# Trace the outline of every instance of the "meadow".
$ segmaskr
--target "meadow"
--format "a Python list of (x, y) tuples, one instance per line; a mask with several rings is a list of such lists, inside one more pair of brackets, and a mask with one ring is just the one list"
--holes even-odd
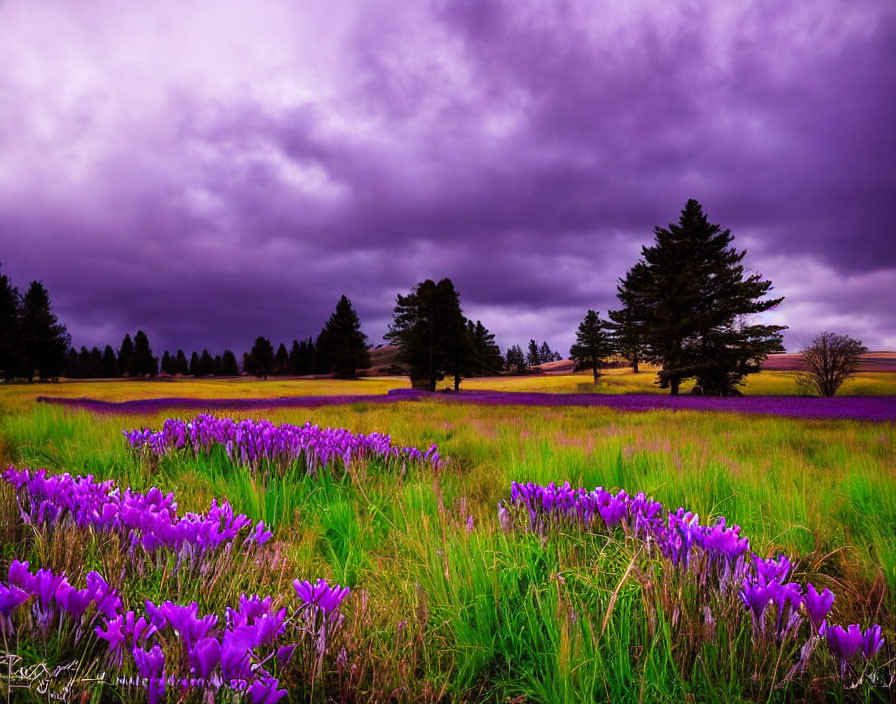
[[(572, 702), (587, 701), (886, 701), (891, 697), (896, 571), (896, 424), (677, 411), (622, 412), (604, 408), (485, 407), (431, 400), (387, 406), (361, 402), (320, 408), (267, 410), (261, 416), (275, 424), (312, 424), (360, 433), (387, 432), (398, 447), (439, 449), (439, 465), (372, 458), (310, 472), (310, 458), (245, 466), (218, 447), (203, 452), (134, 450), (121, 430), (160, 427), (178, 412), (168, 409), (147, 415), (96, 415), (32, 402), (39, 395), (126, 399), (174, 397), (216, 398), (378, 394), (408, 385), (402, 379), (239, 381), (85, 382), (0, 388), (0, 459), (17, 467), (92, 476), (146, 494), (153, 486), (174, 494), (180, 512), (206, 513), (215, 498), (273, 535), (263, 545), (204, 552), (195, 571), (181, 567), (181, 557), (131, 549), (112, 533), (68, 523), (52, 529), (23, 522), (15, 491), (6, 481), (0, 490), (0, 578), (15, 559), (60, 573), (79, 586), (94, 569), (118, 589), (127, 608), (138, 610), (142, 602), (196, 604), (200, 614), (229, 614), (244, 594), (272, 595), (290, 614), (298, 654), (274, 667), (290, 701)], [(671, 511), (682, 505), (708, 526), (723, 515), (758, 557), (790, 556), (787, 580), (835, 594), (829, 624), (882, 624), (885, 644), (868, 658), (826, 644), (804, 606), (771, 606), (757, 621), (739, 597), (709, 563), (680, 564), (649, 548), (635, 529), (526, 511), (510, 500), (512, 482), (552, 483), (645, 494)], [(25, 661), (63, 665), (77, 652), (83, 679), (109, 665), (104, 642), (71, 627), (41, 632), (37, 596), (29, 622), (19, 611), (3, 631)], [(592, 385), (586, 375), (465, 380), (464, 388), (582, 392)], [(351, 590), (337, 610), (318, 609), (289, 585), (321, 578)], [(649, 392), (652, 375), (613, 370), (599, 384), (608, 393)], [(745, 393), (794, 393), (789, 374), (763, 371)], [(874, 373), (858, 378), (843, 393), (894, 393), (894, 375)], [(93, 684), (86, 691), (98, 701), (146, 697), (141, 687)], [(178, 639), (160, 629), (160, 641), (171, 664)], [(249, 700), (276, 701), (262, 683)], [(260, 413), (215, 411), (216, 415), (244, 419)], [(182, 665), (200, 667), (185, 650)], [(309, 632), (329, 637), (322, 649)], [(143, 675), (144, 660), (125, 671)]]

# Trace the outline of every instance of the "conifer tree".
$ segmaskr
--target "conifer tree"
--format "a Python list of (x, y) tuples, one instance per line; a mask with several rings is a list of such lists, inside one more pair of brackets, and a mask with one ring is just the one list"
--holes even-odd
[(190, 375), (195, 377), (200, 376), (200, 359), (198, 353), (194, 350), (191, 355), (188, 369)]
[(224, 351), (222, 358), (221, 373), (224, 376), (239, 376), (239, 371), (235, 355), (231, 350), (228, 349)]
[(216, 376), (223, 376), (223, 360), (221, 355), (215, 355), (212, 366), (212, 374)]
[(260, 378), (266, 379), (272, 374), (274, 363), (274, 352), (272, 344), (266, 337), (260, 336), (256, 339), (250, 352), (244, 359), (244, 368), (246, 372)]
[(48, 292), (41, 282), (33, 281), (22, 300), (20, 323), (23, 356), (27, 363), (24, 376), (30, 381), (36, 371), (41, 380), (57, 379), (66, 365), (70, 339), (66, 326), (60, 323), (53, 312)]
[(512, 345), (507, 351), (505, 362), (505, 366), (508, 371), (518, 372), (526, 370), (526, 359), (521, 347), (518, 345)]
[(599, 315), (593, 310), (588, 310), (584, 320), (580, 323), (576, 336), (576, 341), (570, 349), (570, 357), (574, 363), (576, 372), (589, 369), (593, 372), (593, 381), (597, 384), (600, 374), (600, 369), (604, 364), (604, 360), (615, 352), (613, 341), (608, 331), (606, 323), (600, 320)]
[(6, 381), (10, 381), (22, 371), (23, 361), (21, 338), (20, 316), (21, 300), (18, 289), (14, 286), (6, 275), (0, 273), (0, 374)]
[(413, 387), (434, 390), (437, 382), (456, 365), (459, 350), (468, 344), (465, 319), (461, 310), (459, 296), (450, 279), (446, 278), (437, 283), (427, 280), (416, 285), (408, 295), (398, 295), (393, 314), (393, 321), (385, 338), (399, 347), (399, 360), (408, 366)]
[(542, 361), (538, 345), (534, 339), (530, 339), (527, 352), (526, 361), (529, 366), (538, 366)]
[(168, 350), (165, 350), (162, 357), (160, 364), (160, 369), (162, 374), (169, 375), (173, 375), (173, 369), (172, 360)]
[(291, 366), (289, 360), (289, 355), (284, 343), (280, 343), (277, 349), (274, 360), (274, 374), (280, 376), (290, 375), (291, 371)]
[(214, 361), (207, 348), (203, 350), (198, 362), (198, 372), (199, 376), (208, 376), (214, 373)]
[(118, 367), (120, 375), (124, 375), (133, 376), (134, 344), (130, 335), (126, 334), (122, 342), (118, 355)]
[(156, 376), (158, 372), (158, 359), (153, 356), (148, 337), (144, 331), (138, 330), (134, 340), (134, 355), (132, 368), (134, 376)]
[(747, 318), (776, 306), (783, 298), (764, 298), (772, 288), (771, 282), (756, 274), (746, 275), (742, 263), (746, 253), (730, 247), (733, 238), (729, 231), (709, 222), (699, 203), (691, 198), (687, 203), (677, 224), (670, 224), (668, 228), (656, 227), (654, 245), (642, 248), (642, 258), (621, 283), (618, 298), (631, 313), (630, 323), (641, 333), (641, 356), (646, 360), (662, 366), (658, 376), (661, 388), (670, 388), (672, 395), (677, 394), (682, 381), (689, 378), (696, 379), (696, 388), (707, 394), (720, 395), (735, 394), (744, 376), (759, 371), (761, 362), (772, 352), (783, 351), (780, 332), (784, 326), (751, 324)]
[(190, 373), (189, 369), (189, 365), (184, 352), (182, 349), (178, 349), (175, 361), (175, 374), (187, 375)]
[(118, 365), (115, 353), (113, 349), (110, 345), (106, 345), (103, 355), (102, 364), (102, 376), (105, 378), (114, 378), (118, 376)]
[(349, 299), (343, 294), (337, 304), (335, 310), (328, 320), (319, 339), (318, 350), (322, 340), (326, 347), (326, 355), (329, 361), (329, 370), (338, 378), (355, 378), (357, 369), (370, 367), (367, 337), (361, 330), (360, 320)]

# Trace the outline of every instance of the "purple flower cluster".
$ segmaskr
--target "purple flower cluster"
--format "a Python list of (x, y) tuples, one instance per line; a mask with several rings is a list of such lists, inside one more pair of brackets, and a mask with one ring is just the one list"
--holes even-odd
[(0, 584), (0, 624), (4, 637), (17, 635), (12, 616), (24, 604), (32, 600), (32, 619), (22, 619), (20, 631), (33, 627), (46, 637), (52, 626), (63, 628), (70, 623), (76, 626), (75, 641), (89, 635), (106, 644), (106, 663), (121, 673), (120, 684), (134, 683), (134, 679), (125, 676), (129, 670), (138, 674), (137, 684), (147, 689), (150, 702), (158, 701), (168, 688), (183, 691), (200, 689), (212, 693), (224, 688), (244, 693), (253, 704), (275, 704), (286, 695), (273, 671), (287, 667), (306, 633), (316, 662), (324, 656), (328, 636), (343, 622), (339, 608), (350, 590), (319, 580), (314, 584), (296, 581), (295, 587), (300, 606), (291, 613), (287, 607), (276, 608), (272, 598), (241, 595), (237, 608), (227, 608), (223, 620), (215, 615), (200, 615), (197, 603), (180, 605), (167, 601), (157, 605), (147, 600), (143, 614), (124, 610), (118, 594), (97, 572), (88, 573), (86, 589), (74, 589), (63, 576), (46, 570), (30, 573), (28, 563), (14, 561), (9, 570), (9, 584)]
[(91, 571), (86, 576), (86, 588), (77, 589), (67, 581), (64, 575), (57, 575), (43, 568), (34, 573), (29, 570), (29, 563), (13, 560), (9, 568), (7, 585), (0, 583), (0, 630), (6, 637), (14, 633), (11, 615), (17, 608), (30, 601), (32, 622), (40, 635), (46, 637), (52, 629), (73, 625), (75, 629), (74, 637), (76, 643), (87, 632), (97, 618), (116, 614), (121, 609), (121, 601), (117, 592), (97, 572)]
[(21, 517), (27, 523), (45, 528), (68, 524), (103, 532), (118, 533), (129, 546), (131, 556), (141, 547), (151, 554), (160, 549), (170, 550), (178, 555), (178, 566), (185, 564), (195, 566), (201, 557), (222, 546), (228, 545), (243, 534), (246, 547), (265, 544), (272, 536), (261, 521), (254, 525), (245, 515), (235, 513), (228, 502), (213, 501), (206, 514), (187, 513), (179, 516), (173, 494), (165, 494), (155, 487), (143, 495), (128, 489), (121, 490), (111, 481), (98, 482), (92, 476), (74, 477), (67, 473), (48, 476), (45, 470), (16, 469), (11, 466), (2, 477), (15, 487)]
[(390, 435), (378, 433), (356, 434), (344, 429), (321, 428), (309, 422), (301, 426), (285, 424), (277, 425), (264, 420), (236, 420), (201, 414), (191, 420), (167, 419), (160, 431), (142, 430), (125, 431), (125, 437), (132, 448), (160, 456), (180, 451), (208, 454), (221, 447), (233, 463), (258, 470), (264, 463), (284, 470), (299, 463), (309, 475), (315, 476), (320, 471), (337, 467), (348, 472), (355, 463), (377, 459), (404, 464), (415, 463), (438, 468), (441, 461), (435, 444), (425, 452), (413, 447), (401, 447), (393, 444)]
[(764, 560), (751, 551), (748, 539), (741, 536), (739, 526), (727, 526), (724, 517), (709, 525), (702, 525), (697, 515), (680, 508), (674, 512), (668, 511), (658, 502), (649, 500), (642, 492), (632, 498), (622, 490), (614, 494), (600, 487), (590, 491), (572, 488), (568, 482), (562, 485), (513, 482), (509, 502), (501, 501), (498, 508), (501, 525), (506, 530), (512, 530), (520, 513), (529, 531), (544, 534), (553, 527), (574, 528), (593, 533), (609, 533), (618, 527), (627, 535), (643, 542), (649, 552), (657, 552), (678, 569), (715, 575), (719, 591), (729, 590), (732, 585), (739, 585), (738, 596), (751, 616), (756, 642), (794, 640), (807, 616), (811, 634), (803, 649), (805, 660), (822, 637), (839, 663), (841, 676), (845, 677), (849, 666), (861, 655), (870, 662), (880, 650), (884, 642), (881, 626), (875, 625), (863, 631), (859, 625), (828, 626), (827, 617), (833, 606), (834, 595), (828, 588), (820, 592), (811, 584), (804, 585), (788, 580), (792, 570), (791, 560), (784, 555)]

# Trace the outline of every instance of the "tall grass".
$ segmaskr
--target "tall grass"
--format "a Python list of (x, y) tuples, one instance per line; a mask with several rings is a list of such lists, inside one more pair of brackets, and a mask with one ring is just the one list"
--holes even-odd
[[(417, 472), (401, 477), (372, 469), (341, 477), (253, 476), (216, 457), (171, 457), (149, 466), (128, 450), (121, 429), (160, 425), (165, 416), (93, 416), (40, 405), (0, 418), (5, 459), (21, 465), (92, 474), (143, 490), (154, 484), (176, 493), (183, 510), (204, 510), (213, 497), (227, 498), (238, 512), (273, 523), (292, 577), (324, 576), (357, 590), (347, 626), (358, 660), (357, 697), (363, 701), (716, 701), (787, 699), (798, 695), (790, 690), (758, 690), (732, 654), (708, 647), (691, 673), (676, 666), (677, 644), (668, 623), (648, 627), (640, 583), (625, 573), (632, 555), (620, 546), (591, 537), (544, 543), (533, 535), (501, 533), (495, 517), (496, 502), (507, 495), (511, 481), (563, 482), (647, 492), (670, 507), (687, 506), (707, 518), (722, 515), (741, 525), (758, 553), (785, 551), (799, 556), (798, 579), (836, 590), (835, 616), (838, 623), (890, 618), (896, 609), (896, 429), (892, 425), (663, 411), (625, 414), (608, 409), (483, 407), (421, 402), (390, 406), (368, 405), (275, 411), (265, 415), (275, 422), (311, 422), (360, 432), (387, 431), (401, 444), (425, 447), (434, 442), (451, 461), (439, 474)], [(164, 590), (149, 583), (143, 598), (159, 598)], [(839, 688), (827, 682), (824, 696), (844, 697)], [(17, 549), (4, 544), (3, 560)]]

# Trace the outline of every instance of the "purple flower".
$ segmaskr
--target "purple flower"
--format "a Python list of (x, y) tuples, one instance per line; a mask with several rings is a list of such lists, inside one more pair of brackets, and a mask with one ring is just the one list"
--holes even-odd
[(281, 646), (277, 651), (277, 659), (281, 667), (285, 667), (291, 659), (296, 647), (295, 644)]
[(205, 637), (197, 642), (189, 651), (189, 656), (194, 670), (199, 677), (207, 679), (216, 666), (221, 660), (221, 649), (219, 641), (212, 637)]
[(852, 624), (845, 629), (838, 625), (827, 628), (825, 634), (827, 642), (832, 653), (841, 661), (841, 675), (845, 672), (846, 664), (853, 659), (862, 650), (864, 642), (863, 633), (858, 625)]
[(255, 646), (256, 636), (255, 628), (250, 626), (240, 626), (231, 631), (226, 631), (221, 642), (221, 665), (225, 679), (247, 679), (250, 675), (250, 661), (251, 653)]
[(7, 618), (10, 616), (11, 612), (30, 598), (28, 593), (16, 586), (7, 586), (0, 584), (0, 615)]
[(299, 599), (306, 604), (317, 604), (327, 614), (335, 611), (350, 592), (350, 588), (337, 585), (331, 587), (326, 580), (320, 578), (314, 586), (308, 581), (302, 581), (295, 579), (293, 584)]
[(250, 701), (254, 704), (275, 704), (287, 694), (286, 689), (278, 689), (279, 683), (277, 679), (272, 677), (264, 677), (253, 682), (249, 688)]
[(766, 609), (772, 598), (767, 588), (756, 583), (745, 582), (742, 590), (739, 594), (747, 610), (751, 611), (755, 624), (762, 624), (762, 618)]
[(816, 631), (821, 631), (823, 625), (827, 616), (831, 610), (835, 598), (833, 593), (827, 587), (820, 594), (810, 582), (807, 586), (804, 602), (811, 621)]
[(862, 648), (864, 656), (868, 660), (872, 659), (877, 652), (881, 649), (884, 641), (881, 626), (876, 624), (866, 630), (863, 636)]

